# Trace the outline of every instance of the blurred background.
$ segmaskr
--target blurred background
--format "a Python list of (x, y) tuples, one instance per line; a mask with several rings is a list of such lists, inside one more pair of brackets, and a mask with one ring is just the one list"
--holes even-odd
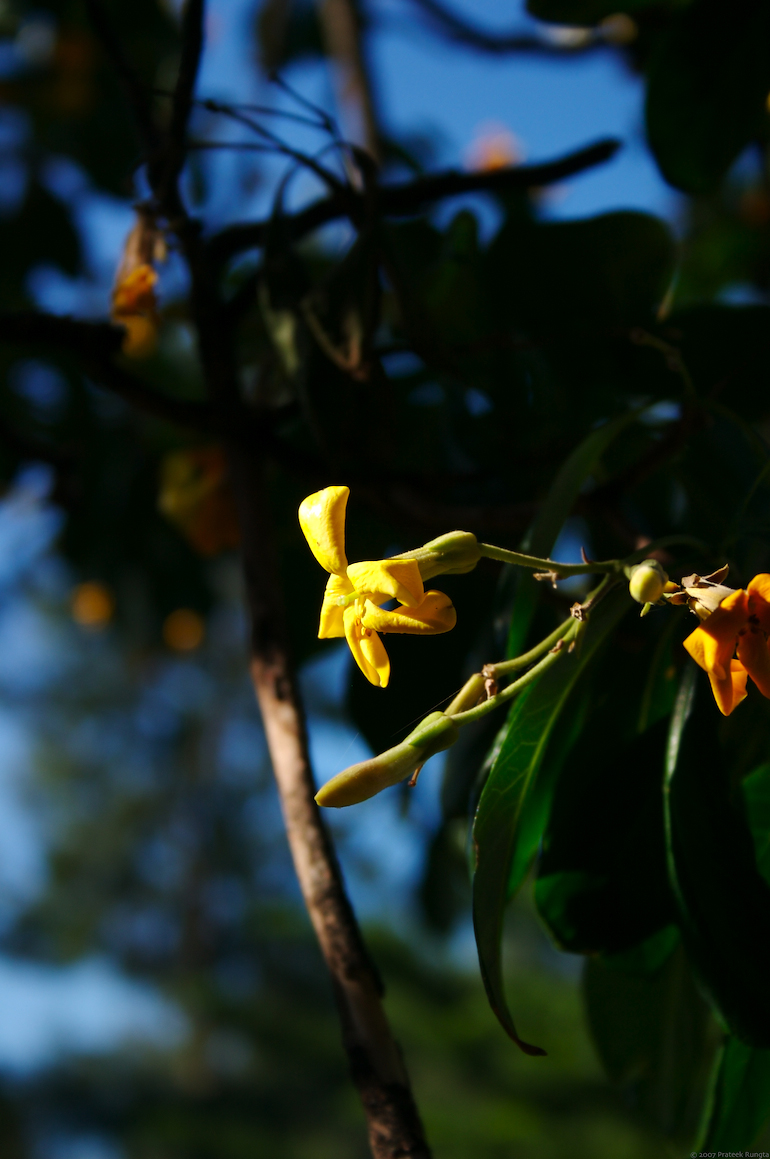
[[(357, 1159), (368, 1154), (362, 1115), (346, 1072), (330, 990), (293, 877), (246, 662), (246, 631), (238, 559), (228, 543), (196, 543), (156, 512), (159, 455), (174, 454), (173, 439), (152, 430), (138, 448), (129, 406), (58, 363), (4, 349), (5, 417), (22, 415), (34, 439), (5, 438), (0, 453), (5, 488), (0, 503), (0, 1151), (12, 1159)], [(388, 986), (388, 1005), (437, 1159), (644, 1159), (664, 1153), (658, 1110), (604, 1076), (581, 1007), (582, 958), (555, 951), (526, 898), (509, 915), (507, 962), (523, 1036), (548, 1048), (547, 1059), (527, 1059), (505, 1038), (482, 996), (470, 924), (462, 829), (442, 825), (441, 758), (433, 759), (412, 794), (394, 790), (331, 819), (350, 892)], [(575, 219), (614, 209), (644, 209), (665, 218), (685, 246), (677, 300), (764, 303), (769, 210), (753, 154), (741, 158), (720, 194), (688, 199), (664, 183), (643, 137), (644, 85), (634, 53), (639, 30), (627, 15), (606, 23), (601, 34), (535, 22), (516, 0), (451, 0), (455, 24), (426, 0), (368, 0), (360, 5), (366, 63), (388, 176), (548, 160), (609, 135), (623, 142), (614, 160), (540, 194), (536, 210), (543, 219)], [(135, 199), (147, 192), (113, 105), (99, 105), (97, 51), (80, 5), (0, 0), (0, 230), (4, 308), (32, 305), (56, 313), (104, 320)], [(361, 136), (325, 56), (313, 5), (211, 0), (199, 95), (226, 106), (253, 104), (314, 120), (265, 119), (289, 147), (318, 151), (328, 142), (317, 109), (342, 119), (344, 133)], [(279, 185), (285, 206), (299, 208), (322, 191), (315, 177), (276, 153), (227, 146), (254, 140), (236, 119), (200, 107), (191, 134), (201, 143), (188, 170), (188, 196), (209, 230), (271, 214)], [(291, 605), (318, 782), (371, 751), (348, 700), (351, 658), (344, 645), (311, 639), (322, 576), (305, 585), (313, 560), (295, 564), (294, 495), (283, 496)], [(162, 345), (153, 371), (169, 388), (196, 378), (181, 259), (172, 252), (161, 271)], [(176, 0), (145, 0), (132, 16), (129, 46), (151, 62), (159, 101), (174, 79)], [(501, 208), (476, 194), (441, 203), (432, 216), (442, 228), (463, 209), (475, 214), (483, 238), (495, 234)], [(88, 428), (87, 477), (112, 462), (113, 492), (79, 496), (67, 465)], [(338, 223), (313, 239), (319, 258), (344, 251), (350, 232)], [(579, 525), (558, 544), (556, 558), (572, 558), (581, 543)], [(481, 389), (464, 399), (469, 414), (483, 414), (490, 401)], [(417, 385), (413, 406), (436, 406), (434, 387)], [(479, 601), (495, 589), (492, 569), (472, 591)], [(437, 902), (432, 873), (454, 874)], [(276, 65), (288, 89), (266, 79)]]

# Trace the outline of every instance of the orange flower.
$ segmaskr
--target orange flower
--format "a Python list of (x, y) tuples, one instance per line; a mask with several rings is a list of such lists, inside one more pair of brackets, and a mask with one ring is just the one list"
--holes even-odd
[(765, 697), (770, 698), (770, 649), (768, 645), (770, 630), (770, 574), (760, 574), (750, 581), (747, 590), (721, 589), (730, 592), (684, 642), (685, 648), (699, 666), (707, 672), (718, 708), (727, 717), (745, 697), (747, 677), (751, 678)]

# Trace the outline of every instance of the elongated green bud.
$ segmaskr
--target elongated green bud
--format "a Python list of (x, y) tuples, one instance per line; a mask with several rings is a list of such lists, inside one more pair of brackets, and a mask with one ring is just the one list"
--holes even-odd
[(665, 586), (668, 581), (668, 576), (658, 561), (653, 559), (647, 559), (638, 564), (625, 569), (629, 582), (629, 592), (633, 599), (641, 604), (653, 604), (658, 602), (662, 597)]
[(481, 557), (481, 552), (476, 537), (471, 532), (455, 531), (441, 536), (412, 551), (407, 552), (398, 558), (416, 559), (423, 582), (440, 575), (451, 574), (464, 574), (474, 569)]
[(442, 713), (436, 712), (427, 716), (402, 743), (373, 758), (353, 765), (336, 775), (321, 788), (315, 798), (319, 805), (337, 808), (359, 803), (410, 776), (433, 755), (450, 747), (458, 737), (459, 729), (453, 721)]

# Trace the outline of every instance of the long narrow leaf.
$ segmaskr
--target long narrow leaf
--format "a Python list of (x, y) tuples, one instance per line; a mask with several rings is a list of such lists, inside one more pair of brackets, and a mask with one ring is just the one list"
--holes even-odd
[(501, 956), (501, 943), (504, 911), (510, 886), (518, 889), (536, 852), (548, 814), (558, 763), (544, 764), (546, 753), (554, 732), (577, 681), (631, 603), (626, 590), (617, 589), (599, 604), (592, 617), (578, 652), (566, 654), (515, 702), (508, 722), (506, 734), (479, 801), (473, 831), (475, 866), (473, 885), (474, 926), (482, 976), (492, 1009), (511, 1038), (527, 1053), (540, 1054), (545, 1052), (520, 1040), (505, 997)]

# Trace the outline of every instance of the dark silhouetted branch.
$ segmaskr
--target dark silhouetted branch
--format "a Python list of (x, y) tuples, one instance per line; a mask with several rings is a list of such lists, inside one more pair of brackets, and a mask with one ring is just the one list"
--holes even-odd
[[(381, 216), (404, 216), (418, 212), (426, 206), (444, 198), (470, 192), (503, 192), (536, 188), (552, 184), (609, 161), (620, 147), (620, 141), (607, 139), (551, 162), (489, 171), (464, 173), (453, 170), (423, 177), (407, 183), (381, 186), (369, 191), (366, 197), (375, 200), (376, 212)], [(355, 223), (363, 218), (366, 198), (347, 186), (344, 191), (313, 203), (305, 209), (283, 219), (283, 224), (289, 236), (298, 239), (329, 222), (346, 216)], [(236, 254), (263, 245), (270, 225), (268, 220), (229, 227), (209, 241), (210, 256), (215, 264), (223, 263)]]
[(163, 157), (155, 172), (149, 174), (160, 208), (172, 218), (184, 213), (178, 190), (178, 180), (186, 160), (186, 132), (193, 104), (194, 92), (203, 48), (204, 36), (203, 29), (205, 10), (205, 0), (187, 0), (182, 13), (181, 35), (182, 41), (179, 71), (171, 100), (172, 106), (169, 128), (163, 151)]
[(218, 426), (214, 409), (207, 404), (172, 398), (149, 387), (113, 361), (114, 356), (120, 351), (123, 339), (123, 330), (106, 323), (93, 323), (69, 318), (30, 312), (26, 313), (0, 315), (0, 342), (47, 347), (74, 355), (83, 371), (106, 389), (121, 397), (145, 413), (185, 428), (214, 433)]
[(600, 47), (606, 47), (606, 41), (588, 29), (579, 29), (585, 36), (562, 40), (555, 38), (551, 39), (522, 32), (498, 33), (489, 32), (447, 8), (436, 0), (411, 0), (428, 17), (430, 22), (450, 40), (492, 55), (504, 55), (517, 52), (541, 54), (549, 56), (582, 53)]

